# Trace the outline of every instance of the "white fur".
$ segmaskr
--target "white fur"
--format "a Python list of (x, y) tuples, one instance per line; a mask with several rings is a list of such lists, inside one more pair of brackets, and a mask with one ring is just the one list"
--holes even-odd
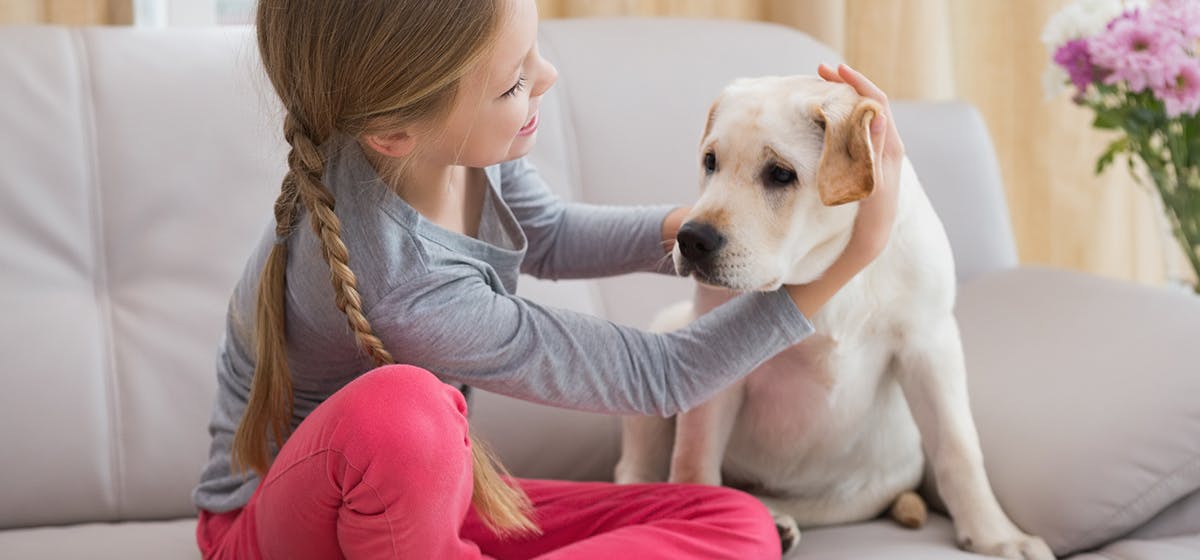
[[(962, 348), (953, 311), (956, 279), (947, 236), (907, 159), (903, 167), (895, 228), (885, 251), (811, 318), (817, 334), (777, 355), (708, 402), (673, 419), (625, 418), (622, 458), (615, 472), (618, 483), (662, 481), (728, 484), (754, 492), (776, 515), (791, 516), (801, 527), (859, 521), (880, 515), (902, 492), (918, 487), (928, 457), (957, 531), (959, 544), (974, 551), (1014, 558), (1053, 558), (1043, 541), (1020, 531), (1004, 514), (990, 489), (968, 404)], [(740, 79), (722, 94), (700, 152), (716, 146), (719, 171), (704, 179), (704, 191), (688, 219), (702, 220), (718, 211), (726, 218), (719, 228), (728, 240), (706, 280), (736, 290), (773, 289), (784, 283), (809, 283), (831, 264), (847, 244), (858, 203), (825, 208), (820, 202), (815, 181), (824, 135), (810, 116), (820, 106), (829, 126), (838, 126), (859, 99), (848, 87), (809, 77)], [(764, 144), (770, 144), (797, 173), (799, 181), (787, 205), (758, 182)], [(698, 285), (696, 299), (672, 307), (655, 321), (657, 330), (677, 329), (732, 296), (728, 290)], [(690, 269), (676, 248), (675, 263), (683, 272)]]

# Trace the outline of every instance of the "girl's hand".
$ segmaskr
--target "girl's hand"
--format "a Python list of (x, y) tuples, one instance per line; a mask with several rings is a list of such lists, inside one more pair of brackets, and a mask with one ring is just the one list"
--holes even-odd
[(835, 70), (821, 63), (818, 68), (818, 74), (827, 81), (845, 83), (852, 86), (861, 96), (873, 99), (881, 104), (884, 110), (883, 114), (876, 116), (871, 126), (872, 144), (875, 151), (875, 188), (873, 193), (861, 201), (851, 240), (840, 259), (864, 267), (882, 252), (886, 246), (894, 223), (902, 163), (905, 155), (904, 146), (895, 127), (887, 97), (878, 87), (860, 73), (843, 64)]
[(835, 70), (823, 64), (818, 67), (818, 75), (829, 81), (850, 84), (860, 95), (880, 102), (884, 114), (876, 116), (871, 126), (871, 139), (875, 155), (875, 187), (871, 195), (861, 201), (850, 241), (842, 254), (821, 277), (808, 284), (785, 286), (797, 307), (806, 317), (811, 317), (848, 282), (881, 253), (887, 244), (894, 224), (902, 164), (905, 152), (903, 144), (895, 127), (886, 95), (863, 75), (843, 64)]

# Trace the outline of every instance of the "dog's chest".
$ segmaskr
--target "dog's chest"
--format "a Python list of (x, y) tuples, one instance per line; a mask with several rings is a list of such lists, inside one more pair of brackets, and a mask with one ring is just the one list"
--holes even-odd
[(893, 350), (888, 340), (877, 333), (849, 333), (844, 331), (841, 335), (822, 333), (818, 322), (818, 332), (760, 365), (745, 380), (745, 398), (735, 431), (761, 452), (775, 450), (784, 455), (795, 457), (836, 442), (844, 443), (866, 428), (862, 423), (877, 408), (899, 397), (898, 393), (880, 390), (882, 385), (895, 385), (894, 378), (887, 372)]

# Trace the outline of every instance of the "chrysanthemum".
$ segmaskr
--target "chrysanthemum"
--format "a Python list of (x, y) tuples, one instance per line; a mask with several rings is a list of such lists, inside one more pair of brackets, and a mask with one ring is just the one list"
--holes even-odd
[(1127, 13), (1110, 24), (1107, 29), (1090, 39), (1088, 43), (1088, 49), (1094, 64), (1109, 71), (1103, 81), (1110, 84), (1125, 82), (1129, 90), (1135, 92), (1165, 84), (1168, 79), (1169, 68), (1164, 64), (1164, 60), (1175, 57), (1183, 48), (1181, 34), (1163, 28), (1156, 18), (1144, 17), (1140, 11)]
[(1195, 114), (1200, 108), (1200, 60), (1190, 57), (1186, 57), (1179, 60), (1171, 73), (1172, 77), (1164, 84), (1154, 88), (1155, 95), (1164, 102), (1166, 113), (1170, 117)]
[(1094, 74), (1095, 70), (1088, 49), (1088, 42), (1083, 39), (1070, 40), (1055, 52), (1053, 60), (1066, 70), (1072, 82), (1078, 89), (1080, 93), (1084, 92), (1096, 76)]

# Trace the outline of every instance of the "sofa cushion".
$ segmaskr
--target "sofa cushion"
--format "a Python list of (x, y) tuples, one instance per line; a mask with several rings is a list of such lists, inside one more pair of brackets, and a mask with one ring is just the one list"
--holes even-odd
[(1146, 540), (1128, 539), (1113, 543), (1096, 552), (1082, 554), (1071, 558), (1074, 560), (1194, 560), (1200, 557), (1200, 535), (1187, 536), (1156, 540)]
[(1200, 329), (1200, 297), (1188, 293), (1144, 287), (1066, 271), (1026, 268), (984, 275), (961, 286), (956, 309), (966, 356), (971, 402), (990, 479), (1001, 504), (1019, 526), (1044, 538), (1058, 556), (1092, 548), (1129, 532), (1181, 498), (1200, 488), (1200, 353), (1195, 338)]
[(79, 559), (100, 560), (160, 559), (165, 560), (199, 560), (201, 556), (195, 540), (196, 520), (190, 518), (160, 522), (93, 523), (81, 525), (0, 531), (0, 558), (14, 559), (69, 560)]
[(891, 520), (879, 520), (863, 523), (802, 530), (801, 540), (798, 547), (785, 556), (785, 560), (819, 559), (824, 560), (964, 560), (973, 559), (982, 560), (986, 557), (960, 550), (955, 545), (953, 526), (948, 518), (938, 515), (931, 515), (927, 524), (918, 530), (905, 529)]

